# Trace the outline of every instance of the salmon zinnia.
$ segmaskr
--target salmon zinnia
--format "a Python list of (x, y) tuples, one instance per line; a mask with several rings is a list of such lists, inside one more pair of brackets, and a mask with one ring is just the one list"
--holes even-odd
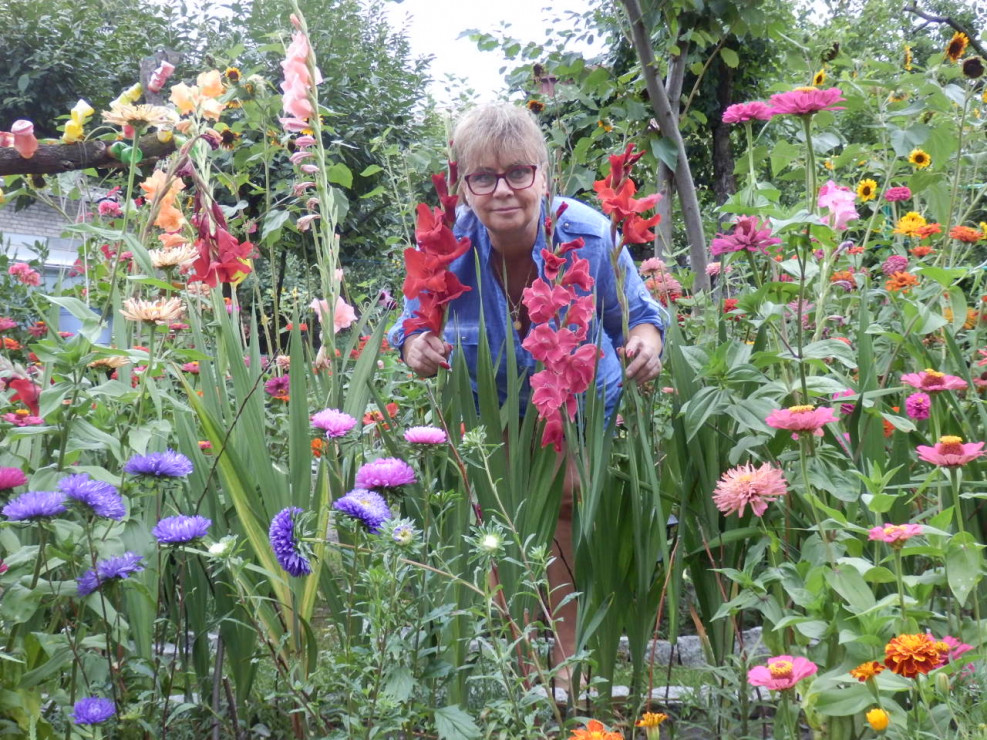
[(741, 517), (744, 513), (745, 507), (749, 505), (755, 516), (762, 516), (769, 503), (787, 494), (787, 487), (782, 471), (765, 462), (757, 468), (750, 464), (735, 467), (723, 474), (714, 491), (713, 500), (718, 509), (725, 514), (737, 513)]

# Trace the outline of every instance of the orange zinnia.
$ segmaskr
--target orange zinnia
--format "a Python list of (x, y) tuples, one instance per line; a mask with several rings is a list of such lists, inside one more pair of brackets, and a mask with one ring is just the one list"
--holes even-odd
[(584, 729), (575, 729), (568, 740), (623, 740), (623, 735), (618, 732), (613, 732), (607, 731), (604, 725), (597, 720), (590, 720)]
[(21, 344), (15, 339), (8, 337), (2, 337), (2, 344), (4, 349), (11, 350), (21, 350)]
[(918, 258), (924, 257), (934, 252), (933, 248), (927, 245), (919, 245), (909, 250), (910, 254)]
[(907, 678), (913, 678), (920, 674), (926, 674), (941, 665), (944, 653), (948, 654), (948, 646), (943, 650), (944, 643), (937, 642), (932, 636), (926, 633), (900, 635), (891, 639), (885, 648), (886, 654), (884, 664), (895, 673)]
[(911, 287), (917, 286), (920, 283), (918, 277), (910, 273), (904, 272), (894, 272), (885, 283), (885, 289), (891, 292), (895, 292), (900, 291), (904, 293), (908, 293)]
[(934, 222), (919, 227), (914, 230), (914, 235), (922, 240), (941, 233), (942, 229), (940, 223)]
[(949, 236), (962, 242), (969, 243), (974, 243), (982, 239), (984, 235), (982, 231), (971, 227), (959, 225), (952, 228), (949, 232)]
[(875, 661), (871, 661), (860, 664), (855, 668), (850, 670), (850, 675), (862, 682), (866, 681), (874, 677), (885, 669), (885, 666)]

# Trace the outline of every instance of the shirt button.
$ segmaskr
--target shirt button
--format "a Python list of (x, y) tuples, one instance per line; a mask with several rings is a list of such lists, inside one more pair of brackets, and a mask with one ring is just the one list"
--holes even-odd
[(571, 228), (571, 222), (567, 222), (569, 221), (563, 223), (563, 228), (567, 228), (565, 229)]

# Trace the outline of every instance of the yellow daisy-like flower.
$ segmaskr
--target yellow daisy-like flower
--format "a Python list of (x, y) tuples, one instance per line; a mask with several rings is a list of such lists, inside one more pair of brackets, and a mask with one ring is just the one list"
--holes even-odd
[(138, 105), (126, 104), (119, 104), (115, 102), (110, 105), (110, 110), (102, 113), (103, 120), (107, 123), (123, 126), (130, 126), (135, 129), (142, 130), (147, 127), (153, 127), (159, 129), (171, 129), (178, 121), (178, 117), (172, 109), (161, 106), (142, 104)]
[(821, 87), (825, 82), (827, 78), (826, 71), (823, 69), (818, 70), (813, 77), (812, 84), (815, 87)]
[(833, 171), (835, 168), (833, 161), (831, 159), (827, 159), (823, 162), (823, 166), (828, 170)]
[(660, 737), (660, 725), (670, 717), (666, 713), (659, 713), (647, 712), (642, 715), (640, 720), (636, 722), (635, 726), (644, 729), (646, 740), (658, 740)]
[(887, 101), (892, 103), (897, 102), (901, 102), (905, 101), (909, 98), (908, 93), (901, 90), (896, 90), (888, 95)]
[(908, 160), (912, 165), (918, 169), (924, 169), (931, 165), (931, 158), (927, 152), (919, 148), (914, 148), (910, 154)]
[(235, 85), (239, 83), (242, 77), (240, 69), (236, 67), (230, 66), (225, 69), (224, 74), (225, 79), (231, 84)]
[(876, 197), (877, 183), (874, 179), (864, 179), (857, 186), (856, 192), (861, 201), (862, 202), (866, 202)]
[(868, 723), (875, 732), (882, 732), (889, 726), (890, 720), (889, 714), (884, 710), (880, 708), (873, 708), (867, 712), (865, 716)]
[(903, 68), (907, 71), (912, 71), (912, 62), (913, 60), (911, 47), (907, 45), (904, 47), (904, 51)]
[(926, 219), (920, 214), (914, 211), (907, 213), (899, 219), (893, 231), (894, 234), (909, 236), (916, 236), (919, 229), (927, 224)]
[(945, 57), (951, 62), (956, 63), (964, 54), (969, 43), (969, 39), (963, 32), (956, 32), (950, 40), (947, 45), (944, 52)]
[(869, 661), (859, 665), (855, 668), (850, 670), (850, 675), (862, 682), (864, 682), (873, 678), (885, 669), (885, 666), (875, 661)]
[(220, 135), (220, 146), (225, 149), (232, 150), (236, 147), (237, 143), (241, 137), (241, 134), (228, 128), (219, 131)]

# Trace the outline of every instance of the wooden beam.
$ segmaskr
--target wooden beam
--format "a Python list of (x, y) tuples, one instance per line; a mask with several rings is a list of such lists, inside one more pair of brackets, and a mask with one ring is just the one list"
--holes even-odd
[[(113, 142), (95, 140), (66, 144), (41, 144), (32, 158), (24, 159), (13, 147), (0, 147), (0, 176), (10, 175), (53, 174), (90, 168), (119, 168), (127, 166), (110, 154), (109, 147)], [(162, 143), (155, 134), (147, 134), (139, 139), (138, 144), (143, 154), (142, 164), (155, 161), (174, 152), (176, 147), (173, 139)]]

